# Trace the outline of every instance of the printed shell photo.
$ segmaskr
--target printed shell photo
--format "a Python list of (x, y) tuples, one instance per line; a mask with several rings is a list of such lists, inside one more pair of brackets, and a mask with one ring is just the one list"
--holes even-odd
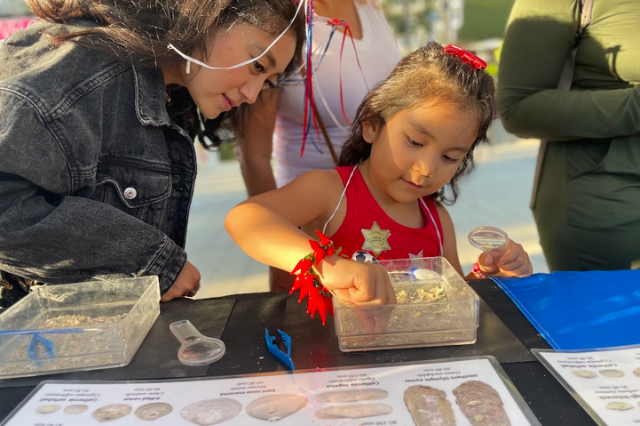
[(247, 414), (255, 418), (271, 422), (278, 421), (295, 413), (302, 409), (307, 403), (307, 398), (298, 395), (288, 394), (277, 394), (264, 396), (255, 400), (248, 405), (246, 409)]
[(334, 391), (329, 391), (321, 393), (316, 396), (316, 401), (324, 403), (356, 402), (359, 401), (384, 399), (389, 395), (388, 391), (381, 389), (352, 389), (354, 390)]
[(503, 403), (498, 392), (493, 387), (483, 382), (475, 381), (464, 382), (452, 391), (456, 397), (456, 402), (465, 416), (473, 426), (512, 426), (504, 408)]
[(415, 385), (406, 389), (404, 393), (404, 402), (410, 412), (416, 426), (455, 426), (456, 422), (451, 404), (448, 400), (444, 391), (427, 386), (419, 385)]
[(222, 423), (238, 415), (242, 409), (242, 404), (235, 400), (228, 398), (218, 398), (214, 399), (204, 400), (188, 405), (181, 410), (181, 414), (183, 418), (193, 423), (203, 426), (208, 426)]

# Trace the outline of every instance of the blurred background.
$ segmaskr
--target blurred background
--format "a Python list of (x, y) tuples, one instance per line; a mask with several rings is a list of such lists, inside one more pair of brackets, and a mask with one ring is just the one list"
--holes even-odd
[[(523, 244), (532, 259), (535, 273), (549, 272), (542, 253), (532, 215), (528, 208), (539, 141), (520, 139), (504, 130), (498, 117), (489, 130), (489, 142), (476, 149), (476, 166), (473, 172), (460, 180), (460, 195), (457, 202), (448, 208), (456, 228), (458, 250), (465, 274), (469, 272), (479, 253), (467, 240), (468, 232), (479, 226), (495, 226), (504, 230), (515, 241)], [(199, 167), (197, 185), (190, 216), (187, 250), (189, 260), (202, 272), (202, 286), (197, 298), (268, 290), (268, 272), (267, 267), (249, 258), (237, 247), (224, 230), (223, 223), (227, 211), (246, 198), (245, 189), (235, 157), (233, 143), (227, 143), (215, 152), (204, 151), (197, 143)], [(386, 16), (395, 33), (401, 50), (406, 53), (434, 39), (443, 45), (454, 43), (474, 52), (488, 63), (488, 71), (499, 82), (498, 69), (500, 46), (513, 0), (381, 0)], [(23, 0), (0, 0), (0, 40), (9, 36), (12, 32), (25, 27), (34, 20)]]

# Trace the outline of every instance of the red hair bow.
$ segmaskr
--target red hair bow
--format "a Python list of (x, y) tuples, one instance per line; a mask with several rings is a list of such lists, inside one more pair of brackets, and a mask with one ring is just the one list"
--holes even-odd
[(456, 45), (449, 45), (444, 48), (444, 53), (458, 56), (464, 62), (473, 66), (478, 69), (484, 69), (487, 67), (487, 63), (483, 60), (474, 54)]

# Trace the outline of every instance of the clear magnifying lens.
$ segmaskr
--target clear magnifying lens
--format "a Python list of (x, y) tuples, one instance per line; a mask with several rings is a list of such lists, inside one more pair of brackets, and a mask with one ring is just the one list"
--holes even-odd
[(505, 232), (498, 228), (487, 226), (475, 228), (468, 234), (468, 239), (471, 245), (484, 251), (488, 251), (503, 248), (508, 244), (509, 238)]
[(181, 346), (178, 352), (178, 358), (184, 365), (197, 366), (206, 365), (214, 362), (220, 359), (225, 354), (226, 348), (224, 342), (219, 339), (204, 336), (195, 328), (189, 320), (182, 320), (170, 324), (170, 329), (176, 338), (181, 342)]

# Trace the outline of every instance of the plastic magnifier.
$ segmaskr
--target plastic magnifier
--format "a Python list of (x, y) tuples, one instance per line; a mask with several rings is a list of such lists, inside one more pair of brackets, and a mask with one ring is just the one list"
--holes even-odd
[(226, 348), (224, 342), (219, 339), (207, 337), (201, 334), (192, 324), (189, 320), (182, 320), (170, 324), (170, 329), (176, 338), (181, 342), (181, 346), (178, 351), (178, 358), (183, 364), (191, 366), (198, 366), (210, 364), (220, 359), (225, 354)]
[(505, 232), (498, 228), (487, 226), (475, 228), (469, 233), (468, 238), (469, 242), (475, 247), (487, 252), (492, 250), (504, 248), (508, 244), (509, 238)]

